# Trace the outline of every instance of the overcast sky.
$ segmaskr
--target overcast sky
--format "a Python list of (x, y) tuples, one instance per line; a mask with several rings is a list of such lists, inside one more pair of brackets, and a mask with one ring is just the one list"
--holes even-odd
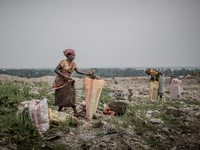
[(79, 68), (104, 67), (155, 67), (178, 66), (200, 66), (200, 0), (56, 0), (0, 0), (0, 68), (55, 68), (61, 60), (66, 58), (63, 54), (63, 50), (70, 48), (75, 49), (76, 55), (75, 61)]

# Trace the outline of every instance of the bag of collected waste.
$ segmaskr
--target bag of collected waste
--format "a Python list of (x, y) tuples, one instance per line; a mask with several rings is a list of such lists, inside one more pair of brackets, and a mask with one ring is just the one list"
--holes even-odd
[[(18, 105), (17, 117), (20, 113), (25, 112), (23, 113), (28, 114), (28, 110), (29, 104), (30, 101), (22, 101), (24, 102), (20, 102)], [(41, 101), (39, 100), (33, 100), (36, 101), (38, 103)]]
[(164, 95), (165, 87), (165, 76), (163, 75), (159, 75), (158, 79), (159, 83), (159, 95), (163, 96)]
[(103, 85), (104, 85), (105, 81), (103, 79), (99, 80), (94, 80), (87, 77), (85, 79), (85, 97), (86, 107), (86, 111), (87, 119), (92, 119), (92, 118), (95, 113), (96, 112), (99, 100)]
[(47, 100), (45, 97), (44, 99), (39, 102), (41, 103), (37, 103), (37, 100), (31, 100), (29, 103), (29, 112), (30, 118), (32, 122), (33, 125), (37, 127), (40, 133), (41, 134), (48, 130), (49, 128), (49, 124), (48, 107)]
[(40, 135), (49, 129), (49, 124), (48, 107), (47, 100), (45, 97), (44, 99), (40, 101), (41, 100), (35, 100), (20, 102), (18, 106), (18, 108), (17, 115), (18, 115), (24, 111), (25, 113), (29, 113), (29, 116), (33, 126), (36, 126), (38, 128)]
[(175, 78), (176, 79), (173, 79), (170, 85), (170, 99), (173, 100), (180, 100), (181, 98), (181, 88), (182, 82), (179, 80)]
[(55, 110), (51, 110), (53, 109), (49, 108), (49, 112), (50, 122), (54, 123), (55, 124), (65, 123), (68, 122), (70, 124), (76, 125), (80, 125), (81, 124), (80, 120), (70, 114), (64, 113), (66, 112), (62, 112)]
[(151, 81), (150, 84), (150, 97), (149, 98), (151, 102), (156, 102), (158, 98), (158, 96), (159, 82), (157, 81)]

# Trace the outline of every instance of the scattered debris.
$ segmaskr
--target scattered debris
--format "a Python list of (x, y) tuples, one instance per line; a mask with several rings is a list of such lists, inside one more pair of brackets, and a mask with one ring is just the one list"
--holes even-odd
[(126, 111), (127, 105), (128, 107), (127, 103), (121, 102), (112, 102), (108, 103), (108, 105), (112, 111), (113, 110), (115, 112), (117, 113), (115, 114), (124, 114)]
[(162, 120), (154, 118), (153, 117), (150, 121), (151, 123), (156, 124), (164, 124), (164, 122)]
[[(127, 113), (132, 120), (125, 121), (121, 120), (115, 123), (115, 119), (118, 119), (118, 116), (113, 118), (115, 112), (111, 108), (111, 107), (104, 102), (100, 106), (104, 103), (104, 107), (97, 106), (97, 108), (91, 120), (87, 120), (86, 115), (86, 111), (85, 94), (81, 93), (84, 81), (84, 79), (77, 78), (77, 99), (77, 111), (86, 116), (77, 118), (81, 123), (81, 125), (74, 127), (70, 127), (70, 130), (65, 133), (57, 131), (51, 136), (43, 138), (45, 144), (54, 140), (59, 143), (63, 142), (72, 147), (72, 149), (166, 149), (170, 149), (174, 150), (179, 149), (199, 149), (200, 145), (198, 141), (199, 137), (198, 132), (194, 132), (193, 128), (199, 124), (200, 110), (198, 102), (200, 102), (199, 96), (200, 98), (199, 86), (194, 79), (182, 79), (184, 91), (181, 95), (182, 99), (181, 101), (170, 101), (169, 85), (168, 84), (162, 101), (158, 101), (154, 104), (150, 103), (149, 98), (150, 89), (149, 88), (149, 80), (145, 77), (132, 77), (130, 78), (116, 78), (112, 79), (106, 78), (105, 86), (111, 88), (111, 93), (107, 92), (102, 93), (106, 96), (111, 96), (116, 98), (114, 93), (115, 89), (121, 89), (125, 100), (117, 101), (115, 102), (124, 102), (135, 112), (131, 112), (127, 106), (125, 113), (119, 117), (123, 117), (127, 117)], [(165, 113), (170, 114), (170, 116), (175, 121), (180, 122), (181, 127), (167, 123), (165, 119), (159, 116)], [(0, 137), (0, 144), (6, 145), (8, 140), (6, 136)], [(63, 108), (62, 113), (69, 114), (73, 112), (72, 108)], [(110, 107), (109, 115), (104, 115), (102, 111), (109, 110), (105, 108)], [(42, 89), (32, 86), (31, 89), (34, 92)], [(48, 94), (50, 95), (54, 93), (55, 90), (49, 89)], [(40, 146), (46, 149), (49, 148), (48, 145), (40, 144)], [(136, 125), (139, 118), (141, 121), (141, 127)], [(130, 96), (128, 89), (132, 89), (133, 95)], [(29, 80), (25, 79), (29, 83), (36, 79), (30, 78)], [(139, 111), (141, 105), (146, 108)], [(155, 132), (155, 134), (150, 131), (151, 126)], [(131, 121), (132, 125), (128, 124), (128, 121)], [(145, 139), (150, 140), (149, 144)], [(111, 127), (111, 125), (115, 125), (117, 127)], [(152, 147), (152, 143), (157, 145)], [(194, 102), (194, 104), (187, 103), (189, 102)], [(32, 147), (33, 150), (38, 148)], [(157, 114), (160, 118), (156, 118)], [(117, 84), (114, 84), (116, 80)], [(8, 106), (6, 109), (10, 109)], [(101, 123), (98, 124), (99, 120)], [(168, 82), (167, 78), (166, 82)], [(53, 125), (58, 126), (60, 125)]]
[(174, 107), (170, 106), (167, 108), (167, 109), (166, 113), (174, 115), (176, 117), (180, 117), (181, 115), (181, 110), (178, 109)]
[(86, 136), (85, 135), (84, 140), (86, 140), (96, 137), (93, 135), (91, 136)]
[(67, 120), (69, 123), (70, 124), (79, 125), (81, 124), (80, 120), (73, 116), (69, 114), (62, 112), (56, 111), (58, 110), (53, 110), (50, 108), (49, 107), (49, 112), (50, 122), (55, 123), (53, 124), (65, 123)]

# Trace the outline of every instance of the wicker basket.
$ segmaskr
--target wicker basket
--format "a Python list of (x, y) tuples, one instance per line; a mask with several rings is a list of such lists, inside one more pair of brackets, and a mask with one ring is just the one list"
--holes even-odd
[(108, 107), (111, 107), (109, 108), (115, 112), (117, 113), (115, 114), (124, 114), (126, 112), (127, 104), (123, 102), (110, 102), (109, 104), (108, 102)]

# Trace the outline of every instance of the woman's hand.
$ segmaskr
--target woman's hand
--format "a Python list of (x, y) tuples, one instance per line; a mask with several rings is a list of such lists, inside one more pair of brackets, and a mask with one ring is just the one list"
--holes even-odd
[(151, 76), (150, 81), (154, 81), (154, 78), (152, 77)]
[(154, 83), (154, 77), (152, 72), (150, 73), (151, 75), (150, 81), (153, 81)]
[(89, 73), (86, 73), (81, 71), (77, 68), (75, 68), (75, 71), (79, 74), (85, 75), (89, 76)]
[(68, 76), (64, 76), (64, 80), (68, 80), (70, 78)]

